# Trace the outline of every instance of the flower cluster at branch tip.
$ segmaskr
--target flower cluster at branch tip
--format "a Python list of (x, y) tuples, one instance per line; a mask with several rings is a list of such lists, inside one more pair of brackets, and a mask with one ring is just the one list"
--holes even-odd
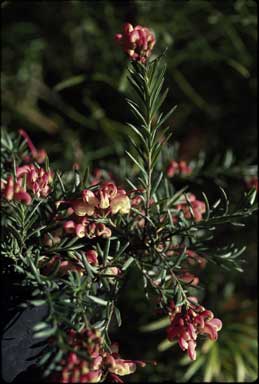
[(171, 178), (176, 175), (182, 175), (187, 176), (191, 174), (192, 172), (192, 168), (189, 166), (188, 166), (186, 162), (182, 160), (178, 162), (174, 160), (172, 160), (167, 167), (166, 172), (167, 176), (170, 178)]
[[(103, 340), (99, 331), (92, 329), (85, 329), (80, 332), (79, 333), (72, 329), (68, 333), (68, 337), (67, 341), (69, 346), (73, 348), (73, 352), (68, 352), (61, 361), (62, 370), (58, 372), (52, 377), (52, 381), (64, 383), (97, 383), (107, 379), (108, 381), (112, 382), (123, 383), (123, 380), (118, 376), (124, 376), (135, 372), (137, 364), (143, 367), (146, 365), (143, 361), (127, 360), (121, 358), (118, 352), (118, 344), (114, 343), (112, 344), (109, 352), (104, 349)], [(79, 351), (86, 354), (85, 358), (78, 355), (76, 351)]]
[(106, 218), (110, 215), (119, 214), (127, 214), (130, 212), (131, 204), (130, 200), (125, 190), (119, 188), (112, 182), (104, 182), (95, 192), (88, 189), (83, 190), (80, 198), (71, 201), (61, 202), (62, 203), (69, 204), (70, 214), (69, 220), (64, 223), (64, 229), (66, 233), (74, 234), (80, 238), (85, 237), (92, 238), (99, 236), (106, 238), (111, 237), (111, 230), (103, 222), (99, 222), (96, 219), (102, 219)]
[(26, 165), (16, 168), (16, 179), (12, 176), (8, 176), (7, 180), (1, 180), (1, 193), (4, 198), (9, 201), (13, 200), (22, 202), (28, 205), (31, 204), (33, 196), (38, 197), (47, 197), (50, 192), (50, 185), (53, 179), (53, 171), (47, 171), (42, 168), (39, 168), (32, 164)]
[(214, 318), (214, 314), (200, 305), (197, 304), (197, 298), (192, 297), (188, 307), (180, 306), (175, 305), (174, 301), (171, 301), (170, 306), (169, 315), (171, 323), (167, 329), (167, 336), (170, 341), (177, 339), (180, 347), (183, 351), (187, 351), (191, 360), (196, 360), (196, 340), (199, 334), (207, 334), (211, 340), (217, 340), (218, 336), (218, 332), (222, 327), (222, 323), (220, 319)]
[(206, 204), (202, 201), (198, 200), (194, 194), (190, 193), (189, 193), (185, 196), (183, 195), (180, 200), (176, 206), (176, 209), (180, 210), (183, 212), (185, 219), (189, 219), (193, 218), (196, 222), (198, 222), (202, 220), (202, 216), (206, 211)]
[(153, 48), (155, 44), (155, 36), (148, 28), (138, 25), (134, 28), (131, 24), (127, 23), (123, 27), (123, 34), (116, 34), (115, 37), (116, 41), (121, 45), (124, 51), (128, 56), (130, 60), (138, 61), (142, 63), (145, 63), (147, 59), (151, 54)]

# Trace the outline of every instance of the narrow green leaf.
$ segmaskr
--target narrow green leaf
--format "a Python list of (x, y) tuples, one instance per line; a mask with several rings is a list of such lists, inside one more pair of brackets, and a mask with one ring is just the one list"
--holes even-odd
[(108, 301), (102, 299), (95, 296), (90, 295), (86, 296), (96, 303), (102, 305), (102, 306), (106, 306), (108, 305)]
[(161, 124), (165, 124), (163, 123), (166, 122), (174, 112), (178, 106), (176, 104), (175, 106), (171, 108), (167, 114), (162, 118), (157, 126), (157, 128), (161, 128), (159, 127), (163, 125)]
[(37, 323), (33, 328), (34, 331), (39, 331), (41, 330), (49, 327), (49, 323), (48, 325), (46, 322), (39, 322), (41, 323)]
[(118, 325), (118, 327), (121, 327), (122, 323), (120, 311), (117, 307), (113, 308), (115, 309), (115, 314)]
[(158, 330), (162, 328), (164, 328), (170, 325), (170, 319), (167, 317), (166, 317), (150, 323), (150, 324), (145, 325), (140, 327), (140, 331), (143, 332), (152, 332)]
[(86, 77), (85, 75), (77, 75), (79, 76), (74, 76), (70, 78), (64, 80), (55, 85), (53, 89), (58, 92), (66, 88), (72, 87), (81, 83), (85, 81)]
[(134, 260), (134, 259), (135, 258), (131, 257), (123, 264), (122, 269), (123, 271), (127, 270), (127, 268), (131, 265)]
[(193, 376), (199, 369), (203, 364), (205, 359), (204, 356), (200, 356), (196, 361), (192, 363), (190, 367), (188, 368), (183, 377), (184, 380), (186, 381), (190, 380)]
[(168, 349), (172, 347), (177, 344), (177, 341), (170, 341), (167, 339), (164, 340), (158, 344), (157, 348), (159, 352), (163, 352)]
[(36, 306), (41, 306), (46, 304), (46, 300), (40, 299), (36, 300), (32, 300), (28, 301), (33, 305)]
[(138, 167), (142, 172), (142, 173), (146, 175), (146, 172), (142, 165), (127, 151), (125, 152)]

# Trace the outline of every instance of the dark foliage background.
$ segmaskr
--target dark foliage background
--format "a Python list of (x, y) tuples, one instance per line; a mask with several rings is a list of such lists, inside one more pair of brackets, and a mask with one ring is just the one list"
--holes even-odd
[[(170, 87), (167, 110), (175, 103), (179, 106), (171, 122), (174, 129), (173, 141), (180, 141), (180, 156), (189, 161), (202, 150), (207, 152), (208, 159), (223, 156), (225, 151), (231, 149), (240, 164), (250, 158), (255, 163), (257, 158), (256, 103), (257, 67), (256, 59), (257, 25), (257, 2), (246, 0), (224, 1), (153, 1), (3, 1), (2, 6), (2, 124), (10, 130), (26, 129), (39, 147), (45, 147), (54, 166), (69, 169), (75, 161), (85, 165), (114, 169), (113, 164), (119, 164), (128, 145), (128, 130), (124, 123), (131, 120), (124, 95), (129, 92), (126, 77), (126, 59), (115, 45), (113, 37), (121, 28), (123, 21), (148, 26), (154, 30), (157, 40), (156, 53), (160, 53), (167, 47), (166, 60), (168, 65), (166, 85)], [(140, 331), (142, 326), (159, 318), (147, 302), (139, 286), (137, 272), (133, 271), (125, 286), (120, 306), (124, 315), (122, 328), (114, 336), (121, 342), (122, 350), (128, 358), (154, 359), (159, 362), (158, 367), (149, 366), (130, 377), (130, 381), (146, 380), (153, 381), (168, 380), (181, 381), (185, 380), (250, 381), (257, 377), (256, 349), (257, 243), (257, 220), (252, 217), (241, 238), (239, 229), (225, 227), (217, 238), (219, 244), (230, 237), (240, 245), (246, 244), (244, 274), (220, 270), (212, 264), (201, 277), (204, 288), (204, 301), (225, 323), (225, 337), (222, 330), (216, 353), (214, 347), (202, 356), (207, 358), (207, 363), (192, 365), (192, 372), (177, 348), (173, 347), (162, 352), (157, 351), (157, 345), (164, 339), (164, 330), (147, 333)], [(235, 201), (243, 191), (244, 183), (237, 178), (225, 177), (221, 182)], [(211, 180), (205, 179), (203, 187), (209, 197), (214, 195), (215, 184)], [(117, 167), (116, 172), (123, 178), (124, 169)], [(234, 331), (228, 330), (233, 324), (238, 325)], [(240, 325), (246, 325), (246, 329), (241, 331)]]

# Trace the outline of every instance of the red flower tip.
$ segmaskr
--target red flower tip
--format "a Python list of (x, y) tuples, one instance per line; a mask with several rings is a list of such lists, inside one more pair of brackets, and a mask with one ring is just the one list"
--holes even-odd
[(115, 40), (122, 46), (124, 51), (127, 55), (130, 60), (139, 61), (137, 62), (145, 63), (150, 55), (155, 44), (155, 36), (148, 28), (138, 25), (134, 28), (130, 23), (125, 23), (123, 26), (123, 34), (115, 34)]

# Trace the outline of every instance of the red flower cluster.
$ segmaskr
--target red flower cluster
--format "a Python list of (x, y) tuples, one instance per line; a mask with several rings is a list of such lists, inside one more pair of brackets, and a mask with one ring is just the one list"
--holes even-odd
[(134, 28), (131, 24), (127, 23), (123, 25), (123, 34), (116, 34), (115, 37), (116, 41), (122, 46), (124, 51), (128, 56), (130, 60), (134, 60), (143, 63), (145, 63), (147, 59), (151, 54), (151, 52), (155, 44), (155, 39), (154, 35), (148, 28), (138, 25)]
[[(167, 329), (167, 336), (169, 340), (178, 339), (178, 344), (183, 351), (187, 350), (189, 356), (192, 360), (196, 360), (196, 340), (198, 335), (203, 334), (207, 334), (211, 340), (217, 340), (218, 336), (218, 332), (222, 327), (222, 323), (220, 319), (214, 318), (214, 314), (200, 305), (196, 304), (189, 304), (188, 308), (184, 308), (181, 306), (175, 306), (173, 300), (170, 304), (170, 310), (169, 314), (171, 322), (170, 326)], [(189, 298), (193, 301), (197, 302), (196, 298)]]
[(67, 221), (64, 225), (65, 232), (75, 234), (79, 237), (85, 237), (92, 238), (98, 236), (105, 238), (111, 237), (111, 231), (105, 224), (100, 222), (98, 223), (91, 220), (93, 218), (103, 218), (113, 214), (121, 213), (122, 214), (128, 214), (131, 207), (131, 202), (124, 189), (118, 189), (113, 182), (105, 182), (94, 192), (87, 189), (83, 190), (81, 198), (66, 202), (64, 203), (69, 203), (70, 207), (69, 209), (72, 216), (71, 220)]
[(192, 219), (190, 218), (194, 217), (194, 220), (198, 222), (202, 220), (202, 216), (206, 211), (206, 204), (202, 201), (197, 200), (194, 194), (189, 193), (188, 192), (187, 197), (183, 196), (182, 197), (176, 206), (177, 209), (182, 211), (184, 213), (184, 217), (187, 219)]
[[(145, 363), (141, 361), (125, 360), (120, 358), (118, 351), (118, 343), (111, 344), (111, 352), (105, 351), (103, 345), (103, 340), (99, 332), (93, 329), (87, 329), (80, 332), (70, 330), (68, 334), (68, 344), (73, 348), (73, 352), (69, 352), (61, 361), (62, 371), (56, 374), (52, 379), (62, 383), (96, 383), (107, 379), (114, 382), (123, 383), (119, 376), (123, 376), (135, 372), (137, 363), (144, 368)], [(86, 358), (79, 357), (77, 353), (78, 350), (86, 353)]]
[(26, 165), (16, 168), (16, 180), (11, 176), (8, 177), (7, 180), (1, 180), (1, 192), (3, 196), (6, 200), (10, 201), (14, 200), (23, 202), (28, 205), (31, 204), (32, 198), (31, 194), (37, 197), (47, 197), (50, 191), (50, 185), (53, 179), (53, 171), (46, 171), (42, 168), (39, 168), (30, 163), (30, 165)]
[(173, 160), (171, 160), (166, 170), (167, 175), (170, 179), (171, 178), (175, 175), (190, 175), (192, 171), (192, 167), (188, 166), (186, 162), (182, 160), (182, 161), (177, 162)]

